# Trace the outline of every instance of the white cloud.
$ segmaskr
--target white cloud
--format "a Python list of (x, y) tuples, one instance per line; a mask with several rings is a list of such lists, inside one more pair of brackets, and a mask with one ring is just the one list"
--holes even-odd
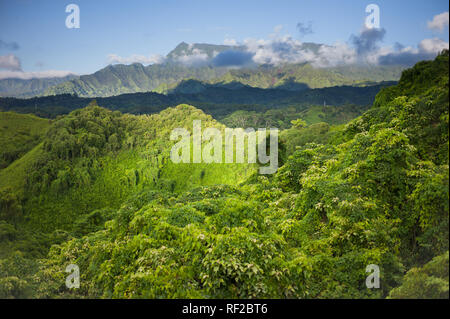
[(396, 52), (400, 53), (401, 51), (407, 52), (413, 48), (409, 47), (400, 49), (395, 49), (391, 46), (385, 46), (383, 47), (377, 48), (377, 49), (371, 52), (370, 52), (363, 57), (363, 61), (367, 63), (372, 65), (376, 65), (379, 64), (379, 59), (382, 57), (392, 54)]
[(14, 55), (10, 54), (5, 56), (0, 56), (0, 79), (13, 78), (24, 79), (41, 78), (60, 77), (64, 77), (68, 75), (76, 75), (72, 72), (68, 71), (55, 70), (51, 70), (31, 72), (26, 72), (22, 70), (21, 65), (19, 58)]
[(357, 54), (355, 49), (344, 43), (337, 43), (333, 46), (321, 45), (317, 52), (304, 48), (301, 41), (294, 39), (289, 35), (279, 36), (283, 26), (279, 25), (274, 28), (274, 33), (269, 35), (269, 40), (263, 39), (247, 39), (243, 41), (247, 51), (253, 54), (253, 61), (257, 64), (262, 64), (279, 65), (285, 63), (303, 63), (308, 62), (317, 67), (330, 67), (345, 64), (353, 64), (357, 62)]
[(134, 63), (149, 64), (159, 64), (164, 62), (165, 58), (161, 55), (156, 54), (148, 56), (134, 54), (128, 57), (122, 57), (118, 55), (114, 54), (109, 54), (108, 57), (108, 61), (109, 63), (130, 64)]
[(301, 63), (306, 62), (315, 57), (314, 56), (313, 52), (301, 49), (301, 42), (289, 36), (285, 36), (268, 40), (260, 39), (248, 39), (244, 40), (244, 44), (247, 48), (247, 52), (253, 53), (253, 61), (258, 64), (267, 64), (278, 65), (284, 63)]
[[(188, 54), (183, 55), (175, 57), (175, 60), (185, 65), (190, 66), (199, 66), (205, 64), (209, 59), (209, 58), (208, 54), (198, 49), (194, 49)], [(189, 51), (192, 47), (192, 46), (191, 44), (188, 49)], [(213, 55), (217, 55), (216, 51)]]
[[(401, 45), (391, 46), (380, 46), (379, 44), (382, 40), (386, 31), (381, 29), (375, 33), (363, 29), (359, 35), (351, 37), (349, 42), (345, 43), (336, 43), (332, 45), (322, 45), (314, 50), (305, 48), (299, 40), (293, 39), (290, 35), (281, 36), (277, 34), (273, 34), (269, 35), (269, 40), (261, 39), (246, 39), (244, 42), (247, 51), (253, 54), (252, 60), (257, 64), (264, 64), (279, 65), (285, 63), (302, 63), (306, 62), (310, 63), (315, 67), (332, 67), (341, 65), (364, 64), (372, 65), (385, 64), (389, 64), (412, 65), (421, 60), (426, 60), (433, 59), (441, 50), (449, 48), (449, 44), (439, 38), (427, 39), (422, 40), (416, 47), (402, 47)], [(276, 27), (274, 31), (279, 31), (282, 29)]]
[(31, 72), (15, 71), (0, 71), (0, 79), (13, 78), (23, 79), (25, 80), (35, 78), (41, 78), (60, 77), (64, 77), (68, 75), (75, 75), (75, 74), (69, 71), (52, 70), (48, 70), (46, 71)]
[(10, 55), (0, 56), (0, 69), (3, 69), (13, 71), (20, 71), (21, 69), (21, 65), (20, 61), (15, 55), (9, 54)]
[(427, 53), (438, 53), (445, 49), (449, 49), (449, 43), (446, 42), (438, 38), (435, 38), (431, 39), (426, 39), (422, 40), (419, 44), (419, 49)]
[(395, 49), (389, 48), (386, 53), (381, 51), (376, 53), (377, 57), (376, 62), (379, 64), (393, 64), (412, 65), (422, 60), (430, 60), (435, 58), (437, 54), (441, 52), (444, 49), (449, 49), (449, 43), (437, 38), (431, 39), (425, 39), (420, 42), (415, 48), (410, 46), (406, 47), (402, 47)]
[(357, 54), (355, 49), (351, 47), (347, 44), (338, 42), (333, 45), (334, 46), (323, 45), (318, 49), (318, 54), (313, 56), (313, 57), (310, 61), (313, 66), (318, 67), (331, 67), (335, 66), (352, 64), (356, 63), (358, 59)]
[(447, 27), (449, 26), (449, 13), (448, 11), (434, 16), (432, 21), (428, 21), (428, 28), (434, 30), (438, 30), (441, 32)]

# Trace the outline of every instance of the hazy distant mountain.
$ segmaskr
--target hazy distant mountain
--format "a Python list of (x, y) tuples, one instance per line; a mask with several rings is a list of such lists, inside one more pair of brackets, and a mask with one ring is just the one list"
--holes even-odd
[(23, 97), (29, 97), (39, 95), (43, 93), (47, 88), (51, 87), (70, 80), (77, 78), (77, 76), (73, 75), (67, 75), (69, 76), (61, 77), (42, 78), (22, 79), (14, 78), (0, 79), (0, 96)]
[[(44, 87), (38, 90), (26, 90), (26, 96), (40, 95), (74, 94), (84, 97), (104, 97), (130, 93), (154, 91), (160, 93), (170, 93), (182, 80), (193, 79), (223, 86), (235, 86), (241, 84), (261, 88), (278, 88), (291, 91), (299, 91), (311, 88), (319, 88), (343, 85), (353, 85), (360, 86), (369, 83), (398, 80), (404, 67), (398, 66), (350, 66), (319, 68), (314, 67), (307, 63), (299, 64), (286, 64), (279, 66), (265, 65), (247, 65), (243, 67), (226, 67), (217, 62), (216, 57), (226, 58), (229, 53), (229, 59), (236, 58), (232, 54), (245, 55), (246, 46), (217, 45), (201, 43), (189, 44), (182, 42), (166, 56), (164, 63), (145, 66), (138, 63), (127, 65), (120, 64), (110, 65), (92, 74), (84, 75), (69, 81), (60, 81)], [(302, 43), (301, 48), (312, 52), (316, 52), (324, 45), (315, 43)], [(9, 96), (23, 96), (23, 91), (13, 91), (6, 87), (1, 92), (10, 92)], [(197, 93), (198, 87), (187, 88), (185, 84), (182, 93)]]

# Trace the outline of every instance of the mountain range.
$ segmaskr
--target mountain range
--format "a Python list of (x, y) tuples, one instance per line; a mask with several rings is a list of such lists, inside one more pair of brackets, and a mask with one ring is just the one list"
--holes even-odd
[[(245, 47), (240, 46), (215, 45), (202, 43), (190, 44), (182, 42), (165, 57), (163, 62), (146, 66), (139, 63), (134, 63), (129, 65), (119, 64), (110, 65), (92, 74), (62, 78), (32, 79), (28, 80), (8, 79), (0, 79), (0, 96), (21, 97), (41, 96), (63, 94), (75, 94), (81, 97), (105, 97), (128, 93), (145, 92), (154, 91), (160, 93), (168, 93), (178, 85), (184, 79), (194, 79), (212, 84), (218, 84), (241, 83), (249, 86), (261, 88), (280, 88), (297, 91), (312, 88), (319, 88), (343, 85), (364, 85), (368, 82), (393, 81), (398, 80), (404, 67), (400, 66), (385, 66), (353, 65), (322, 68), (314, 67), (308, 63), (275, 65), (259, 64), (248, 64), (238, 68), (225, 66), (223, 60), (219, 61), (217, 57), (221, 54), (237, 52), (245, 52)], [(301, 47), (313, 52), (318, 50), (323, 45), (314, 43), (302, 43)]]

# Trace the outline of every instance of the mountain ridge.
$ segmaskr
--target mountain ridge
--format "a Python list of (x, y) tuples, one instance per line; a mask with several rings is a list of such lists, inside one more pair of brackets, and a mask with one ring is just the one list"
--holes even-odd
[[(126, 64), (111, 64), (91, 74), (83, 75), (67, 81), (63, 81), (34, 90), (25, 89), (21, 91), (20, 88), (15, 91), (7, 87), (8, 81), (0, 80), (0, 94), (16, 97), (42, 96), (64, 94), (75, 94), (82, 97), (106, 97), (129, 93), (146, 92), (153, 91), (165, 94), (183, 80), (192, 79), (213, 83), (222, 83), (239, 82), (249, 86), (263, 88), (288, 87), (292, 90), (303, 90), (305, 85), (311, 88), (318, 88), (342, 85), (357, 85), (369, 81), (377, 82), (398, 80), (404, 67), (400, 66), (376, 66), (358, 65), (320, 68), (312, 67), (309, 63), (295, 64), (284, 64), (276, 66), (268, 65), (250, 65), (238, 68), (216, 65), (213, 60), (219, 53), (236, 52), (245, 52), (246, 48), (242, 46), (219, 45), (203, 43), (190, 44), (182, 42), (166, 55), (165, 61), (159, 64), (144, 65), (139, 63)], [(299, 46), (316, 53), (324, 44), (304, 42)], [(189, 59), (194, 61), (192, 65), (186, 64)], [(5, 87), (1, 90), (3, 82)]]

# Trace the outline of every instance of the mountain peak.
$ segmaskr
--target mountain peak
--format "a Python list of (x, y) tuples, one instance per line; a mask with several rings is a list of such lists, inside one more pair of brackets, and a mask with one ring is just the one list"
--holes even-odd
[(179, 44), (171, 51), (167, 54), (167, 58), (174, 60), (182, 56), (190, 56), (198, 54), (206, 54), (210, 58), (214, 57), (218, 53), (228, 50), (233, 49), (237, 49), (242, 48), (237, 46), (223, 45), (212, 44), (204, 43), (192, 43), (190, 44), (183, 41)]

